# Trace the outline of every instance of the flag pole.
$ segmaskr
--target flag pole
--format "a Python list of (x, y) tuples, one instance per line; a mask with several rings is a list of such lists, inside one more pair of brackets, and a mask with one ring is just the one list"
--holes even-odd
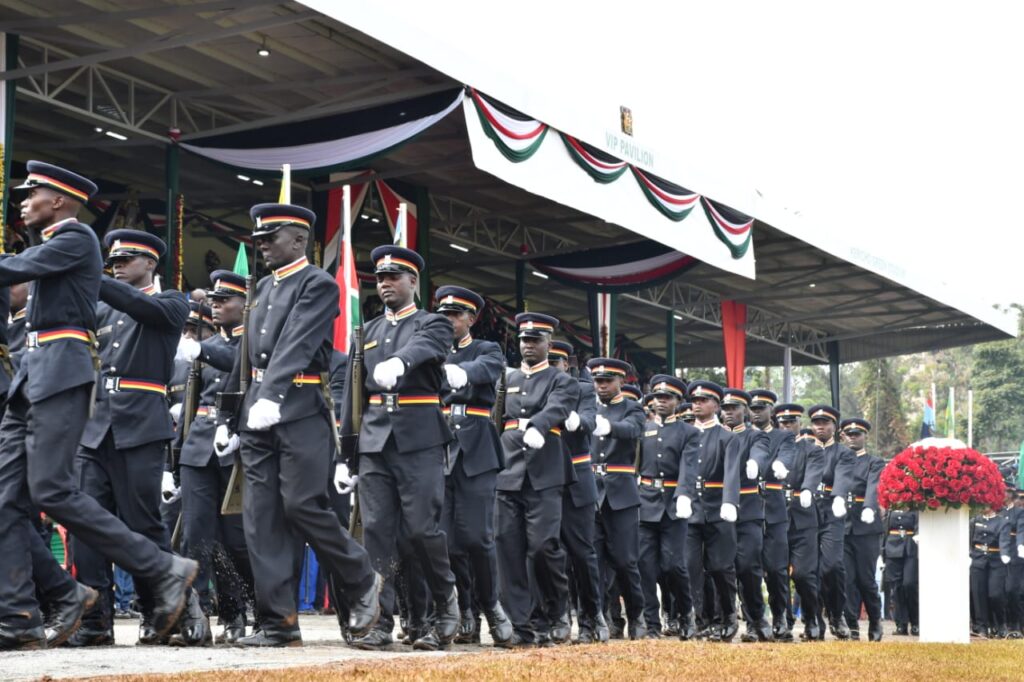
[(396, 222), (396, 232), (395, 236), (397, 244), (403, 248), (408, 248), (408, 237), (407, 212), (408, 208), (406, 202), (400, 202), (398, 209), (398, 214)]
[(968, 389), (967, 400), (968, 398), (968, 410), (967, 433), (967, 443), (968, 447), (973, 447), (973, 389)]
[(291, 204), (291, 173), (290, 164), (282, 164), (282, 181), (280, 190), (278, 203), (283, 204)]

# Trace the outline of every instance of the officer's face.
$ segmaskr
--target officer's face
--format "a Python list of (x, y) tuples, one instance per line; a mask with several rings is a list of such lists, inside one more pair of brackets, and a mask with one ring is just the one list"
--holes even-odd
[(764, 405), (751, 405), (750, 410), (751, 420), (754, 425), (762, 428), (768, 425), (770, 421), (770, 416), (771, 412), (770, 408)]
[(812, 419), (812, 429), (816, 437), (820, 441), (824, 442), (834, 437), (836, 426), (835, 422), (827, 418)]
[(459, 311), (448, 310), (441, 313), (446, 316), (453, 326), (454, 332), (453, 338), (457, 341), (465, 337), (469, 333), (472, 326), (475, 322), (475, 316), (468, 311), (463, 310)]
[(231, 296), (226, 298), (214, 297), (209, 298), (209, 302), (212, 310), (212, 315), (215, 323), (220, 326), (229, 328), (238, 325), (242, 320), (242, 314), (244, 306), (244, 298), (236, 296)]
[(746, 411), (744, 405), (734, 404), (727, 404), (722, 406), (723, 420), (728, 427), (735, 427), (744, 423), (746, 415)]
[(549, 364), (560, 371), (564, 372), (568, 372), (569, 368), (569, 364), (567, 359), (560, 356), (553, 356), (549, 358)]
[(302, 229), (289, 226), (285, 226), (268, 235), (260, 236), (255, 238), (255, 247), (260, 253), (267, 267), (272, 269), (276, 269), (294, 262), (300, 258), (305, 252), (305, 240), (298, 230)]
[(799, 419), (795, 419), (793, 420), (779, 421), (778, 424), (780, 428), (787, 430), (791, 432), (795, 435), (799, 435), (800, 429), (801, 428)]
[(399, 309), (406, 306), (412, 302), (418, 281), (416, 275), (406, 272), (397, 273), (391, 272), (377, 273), (377, 291), (385, 306), (393, 310)]
[(863, 449), (866, 444), (866, 433), (862, 431), (848, 431), (843, 433), (845, 433), (849, 447), (856, 451)]
[(603, 401), (611, 400), (619, 394), (621, 390), (622, 380), (618, 377), (598, 377), (594, 379), (595, 391), (600, 399)]
[(133, 286), (146, 285), (150, 283), (152, 274), (157, 264), (154, 260), (146, 256), (131, 256), (127, 257), (120, 257), (112, 259), (111, 264), (113, 275), (116, 280), (124, 282)]
[(520, 352), (525, 362), (531, 366), (545, 360), (548, 354), (550, 342), (548, 338), (543, 336), (526, 336), (520, 338)]
[(666, 393), (662, 394), (656, 394), (653, 398), (653, 404), (652, 406), (654, 413), (663, 418), (667, 417), (674, 414), (679, 404), (679, 398), (671, 394)]
[(20, 206), (22, 220), (31, 228), (44, 228), (55, 222), (55, 215), (61, 208), (65, 208), (72, 200), (60, 193), (45, 187), (37, 187), (28, 191)]
[(698, 396), (693, 398), (694, 413), (696, 418), (702, 421), (706, 421), (713, 418), (717, 413), (719, 406), (718, 402), (711, 397)]

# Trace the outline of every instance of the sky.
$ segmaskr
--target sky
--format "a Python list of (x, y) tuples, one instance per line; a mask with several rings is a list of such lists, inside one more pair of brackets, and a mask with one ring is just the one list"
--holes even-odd
[[(617, 127), (618, 105), (632, 108), (636, 141), (653, 146), (673, 170), (668, 179), (715, 198), (746, 201), (755, 194), (800, 217), (812, 229), (834, 234), (945, 283), (981, 305), (1024, 303), (1024, 282), (1017, 262), (1024, 239), (1016, 209), (1024, 177), (1024, 100), (1022, 88), (1024, 5), (1009, 2), (865, 1), (857, 3), (793, 2), (741, 2), (522, 0), (511, 5), (452, 0), (440, 3), (394, 0), (387, 10), (412, 19), (427, 41), (462, 51), (466, 75), (480, 62), (521, 86), (526, 107), (562, 111), (586, 128), (595, 115), (608, 118), (587, 130)], [(325, 3), (345, 8), (339, 18), (382, 9), (348, 0)], [(586, 138), (556, 119), (550, 123)]]

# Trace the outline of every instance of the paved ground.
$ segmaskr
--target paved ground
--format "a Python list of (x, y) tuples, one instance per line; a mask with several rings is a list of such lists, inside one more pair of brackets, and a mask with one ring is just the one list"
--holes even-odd
[[(305, 646), (301, 648), (257, 650), (247, 650), (225, 647), (199, 648), (136, 647), (137, 625), (135, 621), (119, 620), (115, 624), (117, 646), (85, 649), (68, 649), (0, 654), (0, 680), (24, 680), (82, 678), (97, 676), (220, 670), (266, 669), (316, 665), (360, 659), (375, 660), (407, 656), (428, 657), (488, 653), (496, 650), (489, 646), (457, 645), (442, 653), (412, 652), (410, 647), (394, 644), (388, 652), (365, 652), (347, 646), (341, 639), (334, 616), (302, 616), (300, 620)], [(917, 638), (895, 637), (889, 641), (911, 642)], [(892, 623), (886, 622), (886, 634), (891, 635)], [(484, 641), (490, 642), (485, 632)], [(866, 623), (861, 630), (866, 633)]]

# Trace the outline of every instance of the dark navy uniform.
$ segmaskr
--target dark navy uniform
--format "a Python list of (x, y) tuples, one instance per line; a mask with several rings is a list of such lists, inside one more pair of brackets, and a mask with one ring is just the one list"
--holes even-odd
[[(457, 581), (462, 618), (472, 617), (472, 600), (474, 596), (482, 609), (492, 611), (498, 603), (497, 555), (494, 540), (494, 517), (497, 472), (502, 465), (501, 443), (490, 414), (496, 397), (496, 385), (505, 370), (505, 358), (497, 343), (473, 338), (468, 334), (452, 344), (445, 363), (456, 366), (466, 373), (466, 384), (455, 390), (445, 379), (442, 386), (444, 410), (456, 439), (449, 448), (446, 468), (443, 527), (448, 537), (449, 552)], [(477, 316), (483, 307), (483, 299), (473, 292), (456, 287), (441, 287), (437, 290), (438, 312), (465, 311)]]
[[(679, 494), (695, 497), (701, 434), (697, 429), (673, 415), (662, 421), (652, 419), (647, 421), (642, 432), (639, 478), (640, 510), (640, 566), (644, 595), (645, 625), (649, 633), (657, 631), (660, 619), (657, 589), (659, 582), (667, 588), (674, 601), (675, 611), (683, 618), (691, 620), (693, 606), (685, 553), (688, 522), (676, 514), (676, 499)], [(673, 377), (658, 375), (651, 379), (652, 393), (666, 392), (680, 397), (685, 394), (686, 385)], [(688, 629), (684, 634), (688, 638), (692, 634)]]
[[(178, 291), (157, 292), (154, 284), (141, 289), (105, 276), (101, 282), (96, 334), (99, 344), (101, 370), (94, 413), (84, 428), (78, 458), (80, 490), (96, 498), (103, 507), (118, 515), (129, 528), (151, 540), (168, 552), (171, 539), (160, 515), (161, 483), (166, 462), (167, 446), (175, 431), (167, 407), (166, 388), (171, 379), (175, 350), (190, 310), (186, 298)], [(92, 629), (109, 630), (113, 614), (111, 559), (73, 534), (72, 546), (78, 579), (104, 595), (102, 605), (84, 618)], [(110, 248), (108, 259), (143, 257), (158, 259), (164, 247), (157, 237), (133, 230), (116, 230), (107, 234), (103, 242)], [(150, 607), (148, 588), (143, 580), (136, 587), (147, 624)]]
[(916, 631), (918, 627), (918, 555), (916, 538), (918, 515), (916, 511), (888, 510), (884, 525), (885, 531), (882, 555), (885, 562), (885, 581), (889, 587), (894, 602), (893, 617), (898, 635), (909, 635), (908, 625)]
[[(297, 638), (296, 597), (299, 577), (295, 569), (301, 558), (296, 536), (309, 543), (350, 602), (374, 589), (375, 577), (366, 551), (351, 538), (329, 507), (326, 481), (332, 470), (333, 416), (328, 409), (321, 384), (329, 370), (334, 319), (338, 313), (339, 288), (331, 276), (302, 258), (278, 268), (258, 282), (246, 332), (248, 353), (252, 376), (237, 419), (245, 481), (243, 524), (255, 581), (258, 618), (267, 637), (280, 640)], [(310, 228), (316, 215), (300, 207), (263, 204), (252, 207), (250, 214), (256, 224), (253, 235), (258, 241), (286, 225)], [(249, 426), (250, 414), (256, 406), (276, 405), (280, 418), (270, 426), (257, 431)], [(229, 391), (238, 386), (241, 354), (229, 379)]]
[[(1024, 542), (1024, 508), (1017, 506), (1011, 506), (1005, 511), (1010, 527), (1010, 533), (1013, 550), (1010, 563), (1007, 567), (1008, 574), (1007, 589), (1007, 627), (1009, 632), (1008, 637), (1012, 639), (1018, 639), (1024, 636), (1021, 632), (1024, 617), (1021, 591), (1024, 587), (1024, 558), (1019, 556), (1018, 549)], [(1014, 491), (1019, 495), (1021, 490)]]
[[(122, 521), (78, 489), (74, 455), (87, 420), (92, 385), (96, 379), (90, 340), (96, 327), (96, 302), (99, 298), (102, 260), (96, 234), (87, 226), (70, 217), (42, 229), (43, 243), (0, 259), (0, 286), (33, 281), (26, 325), (28, 346), (11, 386), (9, 406), (0, 429), (0, 539), (0, 617), (3, 624), (21, 628), (37, 627), (40, 619), (32, 577), (34, 559), (56, 565), (43, 546), (29, 519), (39, 508), (95, 550), (138, 577), (155, 578), (169, 573), (175, 565), (173, 558), (148, 539), (129, 530)], [(72, 198), (83, 202), (96, 190), (95, 185), (77, 175), (30, 161), (28, 187), (42, 186), (66, 193), (46, 179), (56, 176), (80, 195)], [(160, 612), (165, 619), (168, 612), (161, 603)]]
[[(598, 401), (596, 420), (606, 419), (610, 424), (610, 432), (600, 436), (596, 430), (592, 439), (594, 472), (597, 476), (597, 510), (595, 544), (602, 573), (603, 588), (608, 589), (616, 578), (625, 603), (631, 638), (643, 637), (644, 631), (642, 624), (644, 599), (639, 570), (639, 510), (640, 500), (636, 476), (637, 446), (643, 430), (644, 414), (639, 404), (620, 393), (608, 402)], [(617, 377), (623, 378), (633, 370), (628, 363), (608, 358), (593, 358), (587, 364), (595, 380)]]
[(1007, 567), (1010, 557), (1017, 550), (1011, 539), (1010, 521), (1005, 511), (995, 515), (987, 514), (977, 516), (971, 519), (970, 536), (970, 555), (971, 559), (970, 576), (971, 597), (973, 620), (972, 631), (980, 634), (1001, 637), (1006, 637), (1006, 595)]
[[(568, 449), (562, 438), (564, 421), (578, 404), (579, 383), (570, 376), (551, 367), (546, 359), (532, 366), (524, 364), (508, 375), (505, 408), (505, 428), (501, 436), (506, 466), (497, 476), (496, 536), (501, 577), (501, 600), (519, 640), (525, 643), (546, 637), (551, 625), (564, 613), (567, 606), (568, 581), (565, 570), (566, 554), (560, 542), (563, 491), (572, 475)], [(557, 326), (557, 319), (535, 313), (520, 313), (516, 318), (519, 334), (529, 336), (550, 335)], [(523, 437), (532, 428), (544, 437), (540, 448), (528, 448)], [(531, 585), (536, 587), (539, 605), (534, 603)]]
[[(879, 641), (882, 635), (881, 623), (882, 609), (875, 573), (881, 547), (883, 529), (878, 500), (878, 485), (880, 475), (885, 466), (885, 461), (880, 457), (868, 454), (865, 449), (854, 452), (853, 483), (847, 497), (848, 514), (845, 519), (844, 558), (847, 581), (846, 585), (847, 595), (845, 614), (846, 621), (852, 632), (858, 630), (858, 621), (862, 601), (869, 619), (869, 638), (873, 641)], [(871, 429), (869, 421), (857, 418), (843, 420), (841, 427), (846, 433), (867, 432)], [(870, 509), (871, 523), (865, 523), (862, 517), (865, 509)]]
[[(735, 435), (715, 418), (703, 423), (696, 421), (694, 425), (702, 431), (699, 449), (696, 496), (693, 501), (693, 514), (689, 520), (686, 552), (693, 599), (702, 630), (711, 630), (710, 635), (720, 639), (727, 630), (734, 636), (737, 628), (736, 603), (736, 522), (723, 520), (721, 512), (724, 504), (732, 505), (736, 512), (740, 503), (740, 452), (735, 440)], [(690, 398), (709, 397), (721, 402), (722, 388), (712, 382), (696, 381), (689, 386)], [(704, 584), (708, 577), (713, 584), (716, 603), (708, 599)]]

